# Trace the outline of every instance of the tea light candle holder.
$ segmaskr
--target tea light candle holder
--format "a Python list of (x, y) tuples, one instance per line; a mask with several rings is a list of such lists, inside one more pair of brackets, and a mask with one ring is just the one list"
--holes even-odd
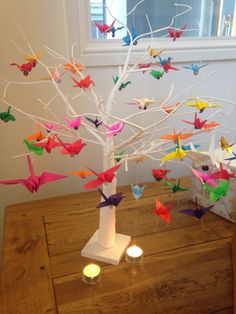
[(94, 264), (88, 264), (88, 265), (84, 267), (82, 275), (82, 279), (84, 283), (88, 284), (93, 285), (97, 284), (101, 279), (101, 269), (98, 265)]
[(125, 257), (127, 262), (132, 263), (137, 263), (142, 261), (143, 257), (143, 250), (139, 247), (135, 245), (134, 245), (130, 247), (126, 250), (126, 254)]

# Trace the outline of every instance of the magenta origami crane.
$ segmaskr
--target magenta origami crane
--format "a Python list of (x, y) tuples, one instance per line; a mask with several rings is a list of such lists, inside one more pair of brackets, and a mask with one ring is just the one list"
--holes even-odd
[(178, 29), (169, 27), (168, 30), (169, 36), (174, 39), (173, 40), (174, 42), (176, 39), (181, 37), (183, 33), (187, 26), (187, 24), (185, 24), (182, 28)]
[(64, 143), (57, 135), (57, 138), (63, 148), (60, 152), (61, 154), (66, 155), (71, 155), (72, 158), (74, 155), (78, 155), (83, 148), (86, 144), (84, 143), (82, 139), (76, 141), (72, 143)]
[(95, 22), (96, 27), (98, 28), (101, 33), (107, 33), (111, 32), (112, 29), (116, 20), (115, 19), (109, 27), (108, 25), (104, 23), (105, 24), (100, 24), (97, 22)]
[(124, 127), (124, 123), (122, 122), (116, 122), (114, 123), (110, 126), (108, 126), (103, 123), (103, 124), (108, 130), (107, 135), (110, 137), (115, 136), (120, 133), (121, 133)]
[(216, 183), (215, 178), (213, 178), (212, 174), (208, 173), (205, 173), (198, 170), (192, 169), (193, 174), (202, 181), (207, 183), (212, 186), (217, 186), (217, 181)]
[(98, 173), (93, 170), (89, 168), (88, 169), (94, 173), (97, 177), (98, 178), (89, 182), (86, 185), (82, 186), (86, 189), (95, 188), (103, 184), (104, 183), (108, 182), (112, 182), (112, 181), (116, 174), (114, 173), (120, 168), (121, 164), (117, 164), (117, 165), (103, 172), (99, 173)]
[(72, 129), (76, 130), (80, 127), (82, 119), (80, 116), (77, 117), (71, 120), (66, 119), (64, 120), (68, 123), (68, 127)]
[(27, 179), (4, 180), (0, 180), (0, 184), (12, 185), (10, 184), (21, 184), (27, 188), (31, 193), (36, 192), (40, 186), (45, 184), (51, 182), (62, 179), (68, 177), (64, 175), (63, 175), (45, 172), (44, 172), (39, 176), (35, 175), (34, 169), (29, 155), (27, 155), (28, 167), (29, 167), (30, 175)]

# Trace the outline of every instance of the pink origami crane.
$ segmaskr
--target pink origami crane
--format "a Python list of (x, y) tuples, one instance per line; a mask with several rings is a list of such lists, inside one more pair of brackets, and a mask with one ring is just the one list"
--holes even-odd
[(95, 22), (95, 24), (101, 33), (109, 33), (112, 29), (116, 20), (115, 19), (109, 27), (108, 25), (104, 23), (105, 24), (100, 24), (97, 22)]
[(97, 177), (98, 178), (89, 182), (86, 185), (82, 186), (86, 189), (95, 188), (103, 184), (104, 183), (108, 182), (112, 182), (112, 181), (116, 174), (114, 173), (120, 168), (121, 164), (117, 164), (117, 165), (103, 172), (99, 173), (97, 173), (93, 170), (89, 168), (90, 171), (94, 173)]
[(217, 183), (211, 174), (202, 172), (198, 170), (192, 169), (193, 174), (202, 181), (209, 184), (209, 185), (216, 186), (217, 186)]
[(110, 126), (108, 126), (103, 123), (103, 124), (108, 130), (107, 135), (110, 137), (115, 136), (119, 133), (121, 133), (124, 127), (124, 123), (122, 122), (116, 122), (114, 123)]
[(35, 175), (34, 169), (29, 155), (27, 155), (28, 167), (29, 167), (30, 175), (27, 179), (26, 179), (4, 180), (0, 181), (0, 184), (4, 184), (8, 185), (15, 184), (21, 184), (27, 188), (31, 193), (36, 192), (40, 186), (45, 184), (51, 182), (62, 179), (68, 177), (64, 175), (63, 175), (45, 172), (44, 172), (39, 176)]
[(71, 120), (65, 119), (65, 121), (67, 121), (69, 129), (70, 128), (76, 130), (80, 127), (82, 119), (79, 115), (78, 117), (75, 117), (77, 118)]
[(49, 132), (53, 131), (57, 129), (59, 129), (62, 127), (54, 123), (46, 123), (48, 122), (44, 123), (43, 124), (47, 131), (47, 132), (51, 133)]
[(66, 155), (71, 155), (72, 158), (74, 155), (78, 155), (83, 148), (86, 144), (84, 143), (82, 139), (76, 141), (72, 143), (65, 143), (57, 136), (58, 141), (62, 144), (60, 145), (64, 147), (63, 148), (60, 152), (61, 154)]

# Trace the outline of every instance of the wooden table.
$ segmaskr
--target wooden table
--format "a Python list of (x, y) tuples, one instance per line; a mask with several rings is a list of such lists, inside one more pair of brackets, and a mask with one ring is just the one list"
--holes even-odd
[[(1, 290), (0, 313), (14, 314), (61, 313), (120, 313), (124, 314), (135, 313), (185, 314), (194, 313), (233, 313), (233, 284), (231, 244), (232, 244), (233, 224), (211, 213), (204, 215), (204, 225), (209, 230), (204, 230), (198, 220), (178, 212), (178, 209), (189, 207), (187, 191), (174, 194), (160, 183), (149, 183), (141, 200), (134, 200), (128, 187), (118, 188), (129, 198), (117, 208), (117, 232), (132, 235), (132, 242), (142, 247), (145, 253), (143, 262), (135, 265), (129, 264), (124, 260), (117, 266), (100, 263), (103, 273), (102, 281), (95, 286), (86, 285), (81, 279), (81, 270), (90, 261), (80, 256), (80, 250), (98, 227), (98, 211), (94, 206), (100, 201), (97, 191), (54, 198), (9, 206), (6, 210), (5, 222)], [(174, 196), (177, 200), (172, 212), (171, 224), (167, 225), (158, 217), (149, 213), (155, 206), (155, 197), (157, 193), (162, 200), (168, 202)], [(184, 179), (183, 185), (187, 184)]]

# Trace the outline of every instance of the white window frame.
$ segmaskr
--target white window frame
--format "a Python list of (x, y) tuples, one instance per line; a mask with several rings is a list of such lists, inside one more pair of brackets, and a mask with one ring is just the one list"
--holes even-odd
[[(68, 44), (70, 45), (75, 42), (77, 43), (77, 47), (76, 54), (81, 62), (88, 66), (109, 66), (122, 64), (127, 51), (127, 47), (123, 47), (120, 39), (108, 40), (92, 40), (91, 37), (90, 27), (91, 23), (90, 14), (90, 0), (63, 0), (64, 2), (66, 27), (68, 35)], [(225, 60), (236, 60), (236, 37), (222, 37), (220, 38), (206, 38), (198, 39), (186, 38), (178, 40), (175, 42), (168, 40), (158, 40), (157, 44), (153, 43), (153, 47), (165, 47), (169, 53), (170, 56), (174, 58), (174, 62), (195, 62)], [(132, 59), (136, 58), (142, 55), (150, 43), (150, 39), (145, 39), (136, 46), (133, 47)]]

